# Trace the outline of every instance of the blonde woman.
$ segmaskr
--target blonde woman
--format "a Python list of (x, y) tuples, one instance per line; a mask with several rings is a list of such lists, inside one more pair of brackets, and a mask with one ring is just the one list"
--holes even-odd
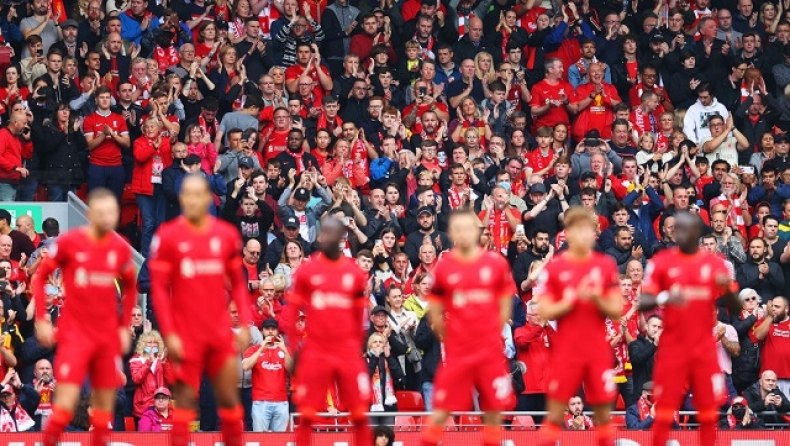
[[(399, 362), (395, 356), (391, 355), (389, 343), (384, 335), (376, 332), (371, 334), (368, 339), (365, 358), (367, 362), (369, 374), (371, 379), (372, 399), (370, 412), (397, 412), (397, 399), (395, 395), (395, 383), (403, 380), (405, 376)], [(381, 425), (394, 425), (394, 417), (377, 417), (376, 422)]]
[(487, 116), (483, 116), (475, 99), (470, 96), (467, 96), (461, 99), (457, 112), (457, 118), (450, 122), (448, 129), (451, 138), (453, 142), (463, 144), (465, 143), (465, 130), (469, 128), (477, 129), (481, 144), (485, 145), (492, 135), (491, 129), (487, 122)]
[(487, 52), (484, 51), (477, 53), (474, 59), (475, 65), (475, 76), (482, 81), (485, 88), (487, 88), (487, 84), (493, 81), (496, 77), (496, 72), (494, 68), (493, 57)]
[(163, 340), (159, 332), (155, 330), (142, 333), (138, 340), (134, 356), (129, 361), (132, 380), (136, 386), (133, 401), (133, 415), (137, 423), (145, 410), (154, 405), (155, 401), (155, 393), (157, 389), (171, 385), (175, 382), (174, 370), (168, 361)]

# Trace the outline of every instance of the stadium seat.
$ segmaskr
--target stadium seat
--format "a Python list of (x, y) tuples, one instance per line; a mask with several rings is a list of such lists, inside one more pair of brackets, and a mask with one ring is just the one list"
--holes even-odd
[[(449, 417), (445, 425), (445, 431), (457, 431), (457, 425), (453, 417)], [(422, 427), (427, 426), (431, 424), (431, 416), (426, 415), (421, 417), (420, 418), (419, 426)]]
[(133, 432), (137, 431), (135, 424), (134, 418), (132, 417), (125, 417), (124, 420), (124, 427), (126, 432)]
[(611, 420), (612, 425), (617, 429), (621, 430), (625, 430), (626, 428), (626, 423), (625, 416), (623, 415), (612, 415)]
[(420, 412), (425, 410), (424, 401), (421, 393), (416, 391), (396, 391), (395, 394), (397, 401), (398, 410), (404, 412)]
[(536, 430), (536, 426), (533, 417), (528, 415), (520, 415), (513, 418), (512, 428), (515, 430)]
[(480, 416), (461, 416), (459, 420), (459, 431), (479, 431), (482, 427), (482, 420)]
[(417, 431), (418, 427), (415, 422), (414, 418), (410, 416), (395, 416), (395, 431)]
[(625, 411), (626, 409), (624, 401), (622, 395), (618, 395), (615, 408), (616, 411)]

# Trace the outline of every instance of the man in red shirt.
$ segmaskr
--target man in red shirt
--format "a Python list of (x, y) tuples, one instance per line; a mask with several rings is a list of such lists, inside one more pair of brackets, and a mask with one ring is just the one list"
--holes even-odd
[(788, 298), (783, 296), (777, 296), (770, 301), (769, 310), (764, 320), (754, 328), (754, 334), (756, 339), (763, 342), (761, 371), (771, 370), (775, 372), (778, 379), (778, 385), (783, 394), (787, 396), (790, 389), (790, 344), (790, 318), (788, 318)]
[(87, 185), (89, 191), (99, 187), (106, 187), (112, 191), (120, 202), (125, 180), (125, 175), (121, 160), (121, 149), (130, 147), (130, 138), (125, 119), (121, 115), (110, 112), (112, 93), (108, 86), (99, 86), (95, 93), (97, 109), (94, 113), (86, 117), (83, 124), (83, 129), (88, 146), (89, 156), (89, 165), (87, 175)]
[(558, 122), (570, 126), (570, 119), (568, 113), (571, 108), (569, 100), (574, 91), (573, 87), (567, 82), (563, 80), (563, 62), (557, 58), (551, 58), (545, 62), (545, 78), (533, 86), (532, 91), (533, 95), (529, 105), (534, 120), (533, 125), (533, 131), (543, 126), (554, 127)]
[(285, 84), (287, 89), (290, 94), (296, 94), (298, 91), (298, 85), (302, 76), (307, 76), (313, 81), (313, 93), (319, 96), (323, 96), (324, 92), (332, 91), (333, 81), (327, 68), (321, 64), (320, 52), (314, 43), (312, 47), (307, 41), (296, 45), (296, 63), (287, 68), (285, 75)]
[(604, 82), (604, 66), (598, 62), (589, 65), (588, 72), (589, 82), (578, 86), (575, 91), (573, 103), (569, 107), (571, 112), (578, 115), (574, 124), (572, 133), (575, 140), (579, 141), (583, 139), (586, 132), (592, 129), (600, 129), (602, 139), (611, 139), (611, 126), (614, 119), (614, 107), (622, 101), (616, 89), (612, 84)]
[[(43, 348), (53, 348), (56, 331), (58, 339), (55, 374), (58, 380), (52, 412), (44, 431), (44, 446), (55, 446), (60, 436), (70, 422), (77, 406), (86, 376), (90, 376), (93, 399), (91, 422), (94, 429), (92, 445), (108, 445), (109, 426), (113, 419), (116, 390), (122, 383), (121, 354), (129, 350), (131, 341), (129, 330), (132, 309), (136, 303), (136, 276), (129, 245), (114, 231), (119, 221), (119, 205), (112, 192), (99, 187), (88, 195), (88, 226), (76, 229), (58, 237), (56, 242), (49, 245), (46, 258), (39, 267), (32, 284), (36, 305), (35, 335)], [(56, 269), (60, 269), (64, 287), (69, 304), (62, 308), (55, 330), (47, 310), (45, 286)], [(122, 278), (122, 312), (119, 317), (116, 280)]]
[[(550, 375), (548, 366), (549, 350), (556, 332), (552, 326), (545, 320), (541, 319), (538, 313), (538, 304), (531, 301), (526, 303), (526, 324), (516, 329), (513, 336), (517, 359), (525, 364), (529, 373), (523, 375), (525, 389), (518, 397), (517, 411), (545, 411), (546, 401), (546, 390)], [(534, 417), (535, 423), (540, 424), (544, 417)]]
[(27, 118), (24, 113), (17, 112), (12, 114), (8, 125), (4, 128), (0, 130), (0, 201), (7, 202), (15, 201), (16, 197), (18, 184), (21, 178), (25, 178), (29, 175), (29, 171), (23, 166), (22, 157), (22, 142), (19, 137), (27, 126)]
[(200, 378), (205, 371), (214, 387), (224, 443), (229, 446), (240, 446), (244, 413), (239, 401), (238, 382), (238, 355), (235, 348), (228, 307), (228, 292), (238, 308), (240, 329), (236, 333), (237, 344), (246, 348), (249, 344), (249, 305), (247, 299), (247, 288), (241, 263), (241, 237), (233, 226), (210, 215), (209, 208), (214, 200), (205, 177), (188, 175), (183, 181), (179, 198), (183, 215), (160, 226), (151, 245), (149, 263), (151, 278), (151, 288), (160, 328), (176, 371), (174, 394), (179, 406), (175, 409), (170, 441), (172, 446), (186, 446), (189, 441), (189, 424), (195, 417), (196, 393), (200, 385)]
[(361, 319), (368, 300), (365, 289), (368, 283), (368, 275), (350, 258), (343, 255), (342, 240), (347, 228), (342, 221), (330, 216), (322, 220), (317, 238), (318, 253), (313, 256), (311, 261), (299, 267), (293, 278), (291, 291), (287, 297), (283, 318), (289, 343), (293, 346), (298, 345), (300, 338), (297, 329), (297, 320), (300, 310), (304, 311), (306, 317), (310, 322), (308, 334), (302, 345), (296, 372), (297, 383), (293, 398), (302, 415), (296, 434), (296, 445), (307, 446), (311, 444), (312, 427), (318, 420), (317, 413), (326, 409), (326, 391), (336, 382), (339, 392), (339, 397), (350, 412), (349, 418), (355, 427), (355, 444), (360, 445), (369, 444), (372, 437), (366, 414), (371, 400), (370, 378), (359, 352), (364, 331), (361, 326)]
[(516, 405), (506, 359), (503, 354), (502, 331), (510, 317), (513, 296), (516, 292), (508, 263), (501, 255), (482, 249), (479, 245), (481, 230), (477, 216), (470, 210), (456, 210), (451, 214), (448, 225), (454, 248), (444, 254), (433, 271), (434, 281), (429, 297), (428, 316), (434, 332), (444, 345), (442, 357), (443, 366), (439, 367), (434, 380), (433, 405), (434, 412), (431, 423), (423, 432), (422, 445), (436, 446), (441, 439), (445, 424), (451, 411), (468, 410), (472, 405), (472, 389), (479, 391), (484, 427), (482, 445), (497, 446), (502, 442), (501, 411), (512, 409)]
[(547, 386), (547, 403), (548, 415), (542, 431), (544, 445), (555, 445), (564, 421), (564, 410), (583, 384), (587, 401), (593, 408), (599, 446), (612, 445), (614, 429), (610, 422), (610, 411), (616, 392), (613, 351), (605, 336), (605, 318), (619, 319), (622, 307), (617, 267), (611, 258), (593, 251), (597, 234), (598, 222), (590, 212), (575, 205), (566, 212), (564, 220), (568, 250), (549, 263), (539, 277), (534, 294), (539, 306), (540, 319), (557, 321), (557, 333), (553, 336), (549, 359), (550, 376)]
[(252, 420), (254, 432), (285, 432), (289, 419), (289, 410), (287, 390), (287, 374), (293, 371), (293, 361), (279, 332), (278, 322), (273, 317), (263, 321), (262, 327), (263, 343), (250, 347), (245, 351), (242, 365), (243, 371), (252, 370)]
[(719, 417), (718, 408), (724, 401), (727, 391), (724, 377), (718, 364), (716, 340), (711, 334), (714, 329), (714, 318), (702, 316), (715, 311), (717, 299), (723, 294), (725, 303), (732, 314), (740, 314), (741, 302), (732, 290), (737, 290), (737, 283), (732, 282), (724, 262), (719, 256), (699, 250), (699, 245), (703, 224), (699, 216), (684, 211), (675, 214), (675, 239), (678, 247), (663, 250), (652, 258), (645, 274), (640, 299), (640, 310), (645, 311), (664, 304), (664, 329), (656, 355), (653, 377), (655, 399), (659, 404), (653, 426), (655, 445), (665, 445), (673, 422), (674, 412), (680, 408), (690, 384), (694, 407), (698, 410), (697, 418), (700, 424), (700, 442), (704, 445), (715, 445), (716, 425)]

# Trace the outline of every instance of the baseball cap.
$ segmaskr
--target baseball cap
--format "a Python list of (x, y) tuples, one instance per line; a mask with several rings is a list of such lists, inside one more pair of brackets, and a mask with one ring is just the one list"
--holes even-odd
[(285, 228), (296, 228), (300, 227), (300, 224), (297, 218), (292, 216), (285, 219), (283, 223)]
[(431, 207), (427, 206), (422, 206), (424, 207), (420, 207), (417, 212), (417, 216), (419, 216), (424, 213), (428, 213), (432, 215), (434, 215), (434, 211)]
[(652, 381), (648, 381), (643, 384), (642, 389), (644, 391), (652, 391), (654, 387), (654, 385)]
[(777, 144), (784, 143), (788, 143), (790, 140), (783, 134), (778, 134), (774, 136), (774, 143)]
[(535, 193), (539, 193), (543, 194), (547, 193), (547, 191), (546, 186), (542, 183), (536, 183), (530, 186), (529, 192), (530, 194)]
[(79, 26), (77, 22), (75, 20), (71, 19), (67, 19), (60, 25), (61, 29), (70, 28), (68, 27), (78, 28)]
[(166, 395), (166, 396), (171, 398), (173, 396), (172, 395), (169, 389), (163, 386), (158, 388), (157, 388), (154, 395), (156, 396), (157, 395), (161, 394)]
[(238, 163), (239, 166), (242, 167), (252, 168), (255, 164), (252, 158), (247, 156), (243, 156), (239, 158)]
[(381, 305), (377, 305), (372, 309), (371, 314), (372, 315), (377, 314), (375, 313), (383, 312), (388, 314), (388, 312), (385, 307)]
[(655, 33), (657, 34), (653, 34), (650, 38), (650, 43), (664, 43), (665, 41), (665, 39), (663, 35), (659, 33)]
[(294, 193), (294, 199), (304, 201), (308, 201), (310, 197), (310, 195), (309, 191), (305, 188), (298, 188)]
[(5, 384), (0, 392), (1, 393), (15, 393), (14, 388), (9, 384)]
[(434, 0), (421, 0), (421, 5), (429, 5), (436, 6), (437, 4), (438, 3)]
[(279, 328), (278, 321), (272, 318), (268, 318), (262, 322), (262, 327), (271, 327), (280, 329)]
[(732, 401), (731, 405), (735, 406), (733, 405), (739, 404), (744, 406), (748, 406), (748, 402), (747, 401), (744, 397), (740, 396), (736, 396)]
[(195, 154), (190, 154), (184, 159), (183, 163), (186, 165), (194, 165), (201, 164), (201, 160), (199, 156)]

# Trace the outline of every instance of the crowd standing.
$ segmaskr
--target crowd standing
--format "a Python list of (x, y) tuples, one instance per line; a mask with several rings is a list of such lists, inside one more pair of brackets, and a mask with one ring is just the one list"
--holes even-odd
[[(243, 261), (255, 327), (252, 344), (239, 357), (240, 387), (249, 431), (286, 430), (293, 361), (280, 333), (282, 299), (297, 268), (309, 261), (322, 215), (340, 216), (348, 229), (341, 249), (369, 274), (368, 339), (360, 349), (368, 364), (373, 391), (370, 411), (396, 411), (398, 389), (420, 392), (429, 411), (433, 377), (442, 360), (442, 345), (425, 317), (434, 263), (452, 245), (446, 233), (448, 212), (471, 207), (481, 217), (481, 246), (507, 257), (519, 294), (499, 347), (529, 370), (518, 383), (518, 410), (545, 410), (546, 359), (555, 331), (550, 321), (541, 320), (531, 292), (544, 266), (564, 247), (563, 212), (580, 204), (599, 220), (597, 249), (618, 262), (624, 310), (621, 319), (608, 321), (607, 333), (618, 362), (613, 378), (629, 429), (648, 429), (655, 411), (651, 382), (654, 355), (662, 334), (662, 311), (637, 312), (637, 300), (648, 259), (674, 244), (674, 214), (689, 209), (708, 225), (700, 246), (723, 257), (741, 288), (742, 314), (717, 313), (719, 357), (731, 398), (723, 409), (722, 428), (734, 429), (787, 423), (781, 414), (790, 412), (790, 322), (787, 300), (790, 264), (790, 2), (765, 0), (624, 1), (446, 0), (359, 1), (235, 0), (203, 1), (33, 0), (2, 6), (0, 18), (0, 201), (65, 201), (68, 193), (108, 187), (122, 204), (125, 235), (146, 257), (157, 226), (181, 214), (178, 195), (186, 174), (205, 175), (215, 196), (212, 213), (232, 223), (244, 238)], [(39, 222), (0, 209), (0, 279), (3, 337), (0, 353), (0, 431), (38, 430), (46, 422), (54, 383), (51, 352), (35, 343), (29, 280), (61, 231), (52, 218)], [(149, 304), (147, 315), (137, 307), (130, 328), (136, 347), (126, 363), (127, 385), (117, 393), (123, 404), (114, 427), (156, 431), (170, 428), (172, 371)], [(53, 275), (43, 297), (54, 323), (64, 302), (60, 279)], [(581, 412), (583, 399), (569, 400), (567, 429), (593, 428)], [(344, 411), (334, 389), (327, 389), (327, 411)], [(87, 430), (84, 400), (71, 427)], [(201, 412), (201, 426), (212, 429), (210, 400)], [(145, 266), (138, 287), (148, 290)], [(309, 321), (300, 318), (301, 333), (309, 333)]]

